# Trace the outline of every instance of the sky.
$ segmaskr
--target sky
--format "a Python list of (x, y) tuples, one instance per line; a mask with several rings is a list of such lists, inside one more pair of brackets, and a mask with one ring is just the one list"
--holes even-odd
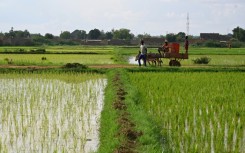
[(16, 30), (27, 30), (31, 33), (39, 33), (43, 35), (49, 33), (59, 36), (62, 31), (67, 31), (72, 32), (77, 29), (80, 30), (85, 30), (87, 33), (91, 30), (96, 28), (105, 32), (110, 31), (113, 29), (117, 30), (123, 28), (129, 29), (134, 35), (143, 34), (149, 34), (152, 36), (156, 36), (165, 35), (169, 33), (187, 32), (187, 14), (189, 14), (189, 35), (199, 36), (202, 33), (216, 33), (225, 34), (232, 33), (232, 30), (238, 26), (245, 29), (245, 0), (0, 0), (0, 32), (9, 32), (12, 26)]

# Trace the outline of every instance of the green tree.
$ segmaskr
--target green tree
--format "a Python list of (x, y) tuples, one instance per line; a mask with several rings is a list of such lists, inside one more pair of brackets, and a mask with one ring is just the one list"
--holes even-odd
[(177, 38), (177, 36), (173, 34), (168, 34), (167, 33), (166, 38), (169, 42), (176, 42)]
[(16, 38), (24, 38), (24, 33), (21, 31), (14, 31), (15, 37)]
[(1, 31), (0, 33), (0, 38), (3, 38), (4, 36), (4, 35)]
[(235, 38), (240, 41), (245, 41), (245, 30), (242, 28), (239, 27), (235, 28), (231, 31), (233, 31), (233, 38)]
[(138, 34), (137, 37), (138, 39), (149, 38), (151, 37), (151, 35), (146, 33), (144, 34)]
[(24, 38), (30, 38), (30, 32), (28, 30), (24, 30), (23, 34)]
[(113, 33), (111, 32), (106, 32), (105, 35), (106, 39), (112, 39), (113, 37)]
[(104, 31), (102, 30), (100, 31), (100, 35), (99, 39), (103, 39), (102, 40), (106, 39), (106, 35)]
[(31, 37), (35, 43), (35, 44), (40, 45), (44, 44), (48, 44), (49, 42), (45, 37), (40, 34), (31, 34)]
[(54, 35), (49, 33), (46, 33), (45, 36), (46, 39), (53, 39), (54, 37)]
[(127, 29), (121, 28), (123, 29), (115, 30), (113, 33), (113, 38), (116, 39), (120, 39), (131, 40), (134, 36), (132, 33), (131, 34), (129, 29)]
[[(82, 31), (83, 30), (74, 30), (71, 34), (71, 39), (84, 39), (84, 37)], [(86, 35), (86, 32), (85, 33)]]
[(186, 34), (183, 32), (179, 32), (176, 37), (176, 40), (179, 42), (183, 42), (185, 39)]
[(27, 30), (23, 31), (19, 30), (17, 31), (11, 31), (10, 34), (11, 36), (12, 34), (13, 38), (29, 38), (30, 36), (30, 34)]
[(70, 39), (71, 37), (71, 33), (68, 31), (63, 31), (65, 32), (61, 32), (60, 37), (60, 38), (65, 39)]
[(99, 29), (92, 29), (94, 30), (90, 30), (88, 34), (88, 38), (91, 39), (99, 39), (99, 38), (101, 35), (101, 33)]
[(86, 39), (87, 35), (86, 31), (85, 30), (81, 30), (81, 39)]
[(14, 38), (15, 36), (14, 28), (12, 26), (11, 29), (9, 32), (9, 34), (10, 38)]

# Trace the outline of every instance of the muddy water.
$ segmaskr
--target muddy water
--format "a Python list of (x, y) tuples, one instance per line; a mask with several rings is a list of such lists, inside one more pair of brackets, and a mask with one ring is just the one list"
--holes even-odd
[(138, 65), (138, 61), (135, 61), (135, 56), (130, 56), (128, 59), (129, 64), (133, 64)]

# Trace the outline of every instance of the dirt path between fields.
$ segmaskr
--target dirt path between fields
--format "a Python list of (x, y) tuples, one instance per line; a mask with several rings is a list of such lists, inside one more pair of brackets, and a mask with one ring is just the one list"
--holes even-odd
[(117, 96), (115, 102), (113, 103), (113, 107), (117, 112), (119, 114), (117, 119), (119, 126), (118, 134), (116, 136), (122, 137), (124, 138), (120, 143), (119, 147), (114, 150), (114, 153), (137, 153), (136, 148), (138, 143), (137, 141), (139, 137), (143, 134), (141, 131), (136, 131), (135, 129), (135, 125), (130, 119), (130, 115), (131, 115), (127, 110), (127, 106), (125, 102), (125, 97), (127, 94), (128, 93), (124, 90), (124, 86), (121, 80), (120, 75), (118, 72), (113, 79), (113, 84), (116, 88), (116, 92)]

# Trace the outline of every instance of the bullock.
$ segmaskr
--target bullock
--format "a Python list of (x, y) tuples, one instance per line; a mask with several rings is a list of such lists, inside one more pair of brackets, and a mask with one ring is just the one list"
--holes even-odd
[[(161, 57), (161, 55), (157, 53), (147, 53), (146, 58), (146, 60), (150, 66), (152, 64), (153, 65), (154, 63), (155, 67), (157, 63), (158, 67), (159, 65), (160, 67), (163, 62), (160, 57)], [(136, 62), (138, 60), (141, 53), (140, 52), (136, 55), (135, 60)]]

